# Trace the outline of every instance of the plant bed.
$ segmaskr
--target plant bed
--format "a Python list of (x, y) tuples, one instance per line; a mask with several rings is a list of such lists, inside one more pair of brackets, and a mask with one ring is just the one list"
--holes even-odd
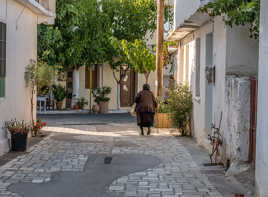
[(173, 127), (177, 129), (181, 136), (191, 135), (191, 120), (192, 104), (192, 100), (191, 93), (188, 86), (182, 84), (178, 84), (177, 86), (168, 91), (168, 96), (164, 101), (158, 98), (158, 108), (157, 113), (155, 117), (155, 124), (156, 128), (173, 128)]
[(172, 128), (172, 121), (171, 117), (169, 113), (156, 113), (155, 116), (155, 127), (158, 128)]

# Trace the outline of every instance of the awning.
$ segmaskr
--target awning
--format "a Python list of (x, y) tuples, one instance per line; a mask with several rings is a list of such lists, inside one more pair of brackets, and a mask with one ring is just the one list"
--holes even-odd
[(210, 20), (210, 18), (207, 14), (199, 13), (201, 12), (196, 12), (188, 19), (184, 21), (185, 22), (168, 33), (168, 35), (166, 38), (166, 40), (171, 41), (178, 41), (182, 39), (188, 35), (189, 34), (197, 30), (198, 29), (208, 21)]
[(187, 25), (183, 24), (183, 25), (170, 32), (169, 33), (166, 39), (166, 40), (171, 41), (177, 41), (182, 39), (190, 33), (198, 29), (201, 26), (197, 26)]

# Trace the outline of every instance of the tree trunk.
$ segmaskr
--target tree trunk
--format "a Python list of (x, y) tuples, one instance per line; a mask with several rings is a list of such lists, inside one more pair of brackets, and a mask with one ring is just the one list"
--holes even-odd
[(157, 79), (157, 95), (158, 97), (162, 97), (163, 91), (162, 92), (163, 88), (163, 44), (164, 26), (164, 0), (157, 0), (157, 51), (156, 55)]
[[(31, 115), (32, 127), (33, 129), (35, 125), (34, 122), (33, 107), (34, 109), (33, 102), (33, 98), (35, 91), (34, 90), (34, 86), (32, 87), (31, 96), (31, 100), (30, 98), (31, 106)], [(36, 135), (36, 134), (33, 130), (31, 133), (33, 137)]]
[(117, 110), (120, 110), (120, 87), (121, 83), (117, 83)]
[(149, 78), (150, 73), (145, 73), (144, 76), (145, 76), (146, 84), (148, 84)]

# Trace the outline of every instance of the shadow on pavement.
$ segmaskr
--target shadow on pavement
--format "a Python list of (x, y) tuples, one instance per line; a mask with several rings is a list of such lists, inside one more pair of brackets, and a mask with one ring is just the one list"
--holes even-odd
[(160, 160), (158, 158), (150, 156), (131, 154), (117, 155), (113, 155), (111, 164), (104, 164), (104, 158), (108, 155), (92, 154), (89, 157), (89, 158), (85, 167), (84, 172), (62, 172), (54, 173), (50, 182), (41, 184), (25, 183), (19, 183), (11, 186), (9, 190), (16, 193), (26, 197), (111, 197), (115, 196), (115, 194), (107, 192), (110, 185), (116, 179), (136, 172), (143, 171), (149, 168), (153, 168), (160, 164)]

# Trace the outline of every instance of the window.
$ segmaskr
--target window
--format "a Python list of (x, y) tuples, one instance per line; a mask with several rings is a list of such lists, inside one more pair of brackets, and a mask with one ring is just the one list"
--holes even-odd
[(200, 58), (201, 42), (200, 38), (197, 38), (196, 41), (196, 60), (195, 65), (196, 63), (196, 67), (195, 71), (196, 69), (195, 88), (195, 95), (196, 97), (200, 97)]
[(0, 22), (0, 97), (4, 97), (5, 95), (5, 85), (6, 67), (6, 24)]
[[(94, 89), (98, 88), (99, 75), (98, 68), (97, 66), (93, 66), (92, 69), (92, 88)], [(90, 89), (90, 71), (89, 67), (86, 66), (85, 69), (85, 89)]]
[(212, 67), (213, 61), (213, 33), (210, 33), (206, 35), (206, 66), (211, 67)]

